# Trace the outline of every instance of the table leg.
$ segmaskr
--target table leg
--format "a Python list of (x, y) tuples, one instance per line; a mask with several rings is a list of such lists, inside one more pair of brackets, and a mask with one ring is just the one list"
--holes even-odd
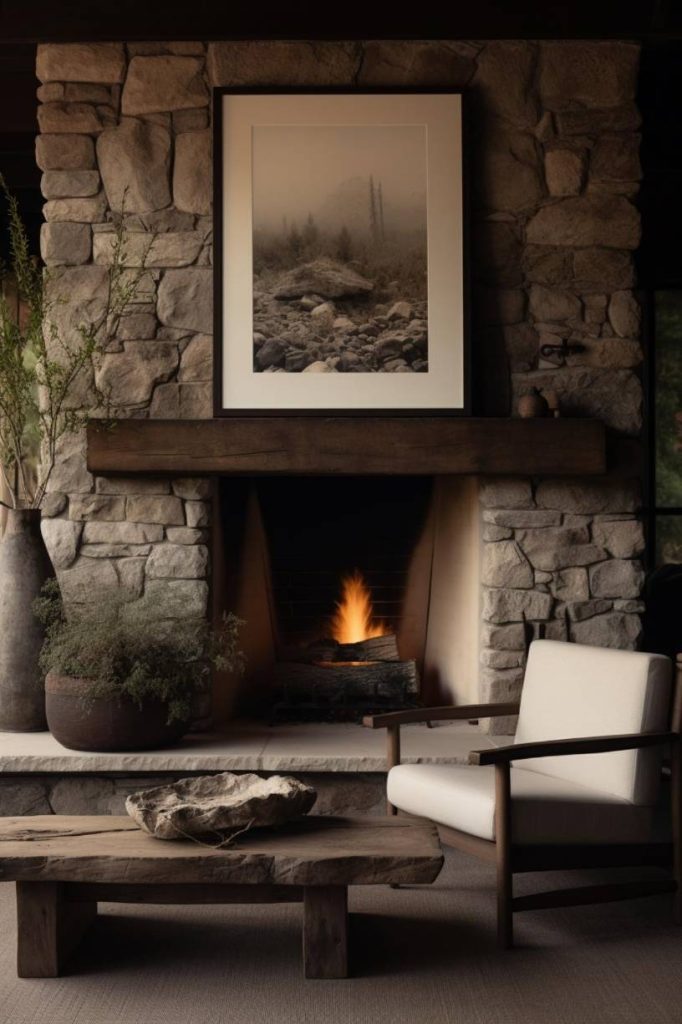
[(323, 979), (346, 978), (348, 974), (348, 955), (347, 951), (348, 935), (347, 886), (305, 886), (304, 893), (303, 950), (305, 977), (311, 979)]
[(16, 884), (18, 947), (17, 968), (18, 976), (24, 978), (55, 977), (59, 975), (67, 958), (97, 914), (97, 904), (93, 902), (69, 903), (66, 898), (66, 888), (63, 882), (20, 882)]

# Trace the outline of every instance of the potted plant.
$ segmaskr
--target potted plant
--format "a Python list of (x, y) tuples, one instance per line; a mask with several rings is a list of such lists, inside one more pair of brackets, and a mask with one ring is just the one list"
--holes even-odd
[(191, 724), (195, 697), (207, 687), (211, 666), (222, 670), (240, 672), (244, 661), (238, 643), (240, 619), (226, 613), (217, 631), (197, 621), (159, 621), (152, 611), (126, 601), (120, 591), (104, 592), (96, 606), (65, 610), (55, 581), (48, 581), (35, 605), (35, 612), (46, 633), (39, 660), (45, 675), (45, 692), (48, 727), (58, 741), (70, 749), (94, 751), (128, 751), (164, 747), (178, 741)]
[(64, 300), (57, 285), (32, 254), (16, 200), (0, 174), (0, 197), (4, 197), (8, 216), (10, 255), (9, 266), (0, 265), (0, 496), (5, 528), (0, 550), (0, 730), (28, 731), (46, 729), (43, 685), (36, 659), (42, 640), (42, 628), (32, 614), (32, 604), (53, 570), (40, 532), (40, 512), (63, 436), (82, 428), (88, 415), (107, 407), (107, 396), (97, 387), (93, 370), (117, 330), (120, 316), (137, 292), (146, 257), (135, 271), (127, 271), (126, 244), (121, 219), (115, 228), (107, 284), (97, 315), (70, 328), (61, 327), (56, 312)]

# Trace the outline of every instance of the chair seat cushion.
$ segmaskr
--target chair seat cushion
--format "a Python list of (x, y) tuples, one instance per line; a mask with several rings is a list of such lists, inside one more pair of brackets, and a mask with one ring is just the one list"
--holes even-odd
[[(619, 843), (650, 841), (653, 813), (652, 807), (636, 805), (610, 794), (590, 789), (573, 782), (525, 769), (511, 767), (512, 811), (512, 840), (517, 843)], [(388, 774), (387, 793), (389, 801), (400, 810), (487, 840), (495, 840), (495, 773), (494, 767), (402, 764), (392, 768)]]

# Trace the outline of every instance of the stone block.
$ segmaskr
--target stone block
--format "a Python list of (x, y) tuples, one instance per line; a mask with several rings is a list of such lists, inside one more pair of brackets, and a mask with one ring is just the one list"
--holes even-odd
[(510, 651), (485, 649), (481, 651), (480, 660), (481, 664), (489, 668), (500, 669), (520, 668), (525, 662), (525, 652), (521, 651)]
[(99, 387), (108, 397), (114, 406), (121, 407), (146, 405), (150, 400), (153, 389), (156, 384), (168, 380), (177, 368), (179, 356), (177, 346), (169, 342), (155, 341), (132, 341), (124, 343), (124, 352), (107, 354), (101, 358), (96, 374), (96, 380)]
[(37, 166), (43, 171), (66, 170), (77, 170), (94, 169), (96, 165), (94, 144), (93, 139), (85, 135), (73, 134), (41, 134), (36, 137), (35, 149)]
[(186, 520), (189, 527), (200, 528), (206, 528), (210, 526), (210, 503), (203, 501), (187, 501), (185, 504)]
[(121, 100), (122, 113), (127, 116), (206, 106), (209, 101), (209, 94), (203, 76), (204, 59), (199, 57), (171, 55), (134, 56), (129, 65)]
[(165, 530), (167, 539), (172, 545), (181, 544), (192, 545), (206, 542), (207, 534), (205, 530), (187, 527), (169, 527)]
[(141, 601), (129, 603), (123, 611), (125, 615), (135, 616), (139, 609), (150, 610), (160, 619), (202, 619), (206, 616), (208, 597), (208, 585), (204, 580), (186, 579), (169, 579), (165, 580), (148, 580)]
[(39, 44), (37, 48), (36, 65), (36, 77), (41, 81), (116, 83), (122, 82), (125, 74), (126, 61), (123, 43), (105, 42), (103, 43), (57, 43)]
[(547, 321), (564, 320), (579, 317), (581, 312), (581, 302), (575, 295), (567, 291), (547, 287), (540, 284), (532, 284), (530, 291), (529, 308), (532, 315), (539, 321)]
[(46, 202), (43, 207), (43, 217), (48, 222), (74, 222), (82, 224), (94, 224), (104, 221), (107, 209), (107, 199), (103, 191), (91, 198), (57, 199)]
[(68, 499), (65, 494), (58, 492), (45, 494), (41, 503), (41, 511), (43, 519), (58, 516), (63, 512), (66, 507)]
[(526, 279), (531, 282), (547, 285), (565, 285), (572, 277), (571, 253), (567, 251), (543, 246), (527, 245), (523, 251), (522, 266)]
[(613, 292), (609, 301), (608, 314), (610, 322), (616, 334), (623, 338), (638, 338), (641, 324), (641, 309), (632, 292), (627, 290)]
[(205, 334), (211, 334), (213, 329), (212, 290), (212, 270), (208, 268), (187, 268), (166, 271), (159, 286), (157, 311), (161, 323), (168, 326), (187, 329)]
[(544, 194), (538, 163), (537, 144), (532, 135), (505, 129), (500, 123), (486, 132), (480, 157), (481, 171), (479, 199), (485, 207), (497, 211), (519, 212), (535, 208)]
[(633, 519), (616, 521), (595, 521), (593, 528), (593, 535), (595, 542), (601, 545), (612, 555), (616, 558), (632, 558), (640, 556), (644, 550), (644, 536), (642, 523)]
[(201, 131), (209, 126), (209, 112), (208, 108), (195, 108), (191, 109), (183, 109), (172, 112), (172, 126), (175, 133), (179, 134), (187, 132), (197, 132)]
[(598, 338), (583, 338), (580, 342), (583, 351), (567, 357), (566, 366), (582, 366), (600, 368), (627, 369), (633, 369), (639, 366), (643, 360), (643, 349), (638, 341), (622, 338), (615, 338), (602, 337)]
[(155, 390), (150, 408), (150, 418), (179, 419), (208, 419), (213, 417), (213, 403), (212, 386), (210, 382), (197, 382), (199, 383), (165, 384), (158, 385)]
[(539, 508), (560, 510), (566, 513), (591, 514), (624, 513), (633, 511), (640, 505), (640, 490), (637, 480), (606, 479), (546, 479), (541, 481), (536, 488), (536, 501)]
[(373, 86), (412, 85), (416, 82), (426, 85), (436, 85), (442, 87), (461, 88), (471, 80), (476, 67), (474, 59), (475, 50), (466, 43), (439, 41), (368, 40), (364, 43), (362, 58), (356, 71), (351, 73), (356, 84)]
[(479, 496), (481, 504), (484, 508), (519, 509), (528, 509), (534, 506), (532, 489), (530, 481), (518, 478), (481, 478)]
[(115, 791), (115, 784), (113, 779), (101, 776), (91, 777), (81, 775), (76, 777), (68, 777), (51, 782), (50, 803), (55, 814), (76, 815), (108, 815), (114, 813), (112, 807)]
[(99, 173), (95, 170), (60, 170), (44, 171), (41, 180), (41, 192), (46, 199), (92, 197), (99, 191), (100, 183)]
[(485, 588), (483, 592), (483, 618), (487, 621), (495, 623), (519, 622), (533, 620), (547, 620), (551, 615), (554, 601), (551, 595), (535, 590), (497, 589)]
[(56, 460), (48, 484), (48, 493), (87, 494), (93, 489), (93, 477), (87, 470), (86, 462), (85, 437), (83, 432), (74, 433), (69, 432), (62, 435), (57, 442), (56, 453)]
[(97, 134), (105, 128), (106, 118), (94, 105), (79, 103), (68, 103), (59, 101), (42, 104), (38, 107), (37, 116), (40, 132), (50, 134), (71, 133)]
[(196, 335), (189, 343), (182, 353), (178, 378), (179, 382), (200, 382), (213, 381), (213, 339), (211, 335)]
[(173, 176), (173, 194), (175, 206), (179, 210), (195, 214), (206, 215), (211, 214), (212, 204), (211, 131), (207, 129), (202, 131), (187, 131), (176, 137)]
[(46, 783), (42, 780), (36, 780), (19, 776), (0, 779), (0, 815), (10, 817), (19, 816), (52, 814), (52, 808), (49, 803)]
[(135, 559), (138, 563), (141, 558), (146, 557), (151, 551), (151, 545), (139, 544), (83, 544), (80, 549), (80, 555), (85, 558), (130, 559)]
[(166, 526), (185, 525), (185, 518), (181, 499), (171, 495), (139, 495), (128, 497), (126, 501), (126, 517), (129, 522), (138, 523), (158, 524)]
[(483, 516), (484, 521), (511, 528), (539, 528), (560, 525), (562, 517), (560, 512), (546, 511), (536, 509), (522, 510), (506, 510), (491, 509), (484, 511)]
[(63, 83), (59, 82), (49, 82), (38, 87), (36, 91), (36, 96), (39, 102), (43, 103), (63, 100), (65, 96), (65, 87)]
[(571, 637), (574, 642), (603, 647), (635, 650), (643, 630), (639, 616), (613, 611), (605, 614), (599, 615), (582, 622), (576, 622), (571, 625)]
[(75, 521), (102, 520), (111, 523), (125, 519), (125, 500), (120, 497), (92, 494), (85, 495), (73, 495), (70, 500), (69, 511), (70, 519)]
[(212, 493), (212, 486), (211, 481), (207, 478), (175, 478), (172, 482), (172, 489), (174, 494), (181, 498), (188, 500), (205, 500), (210, 498)]
[(96, 83), (67, 83), (64, 87), (64, 99), (69, 102), (80, 102), (91, 103), (96, 105), (117, 106), (118, 86), (116, 86), (117, 92), (116, 99), (112, 94), (112, 90), (110, 86)]
[(553, 149), (546, 152), (545, 157), (545, 178), (550, 195), (558, 197), (571, 196), (576, 196), (582, 191), (585, 175), (585, 158), (583, 152), (567, 149)]
[(486, 108), (489, 112), (508, 121), (518, 127), (528, 129), (535, 126), (539, 115), (537, 98), (534, 87), (534, 77), (536, 61), (534, 48), (526, 41), (506, 40), (488, 40), (476, 60), (476, 72), (472, 85), (481, 95)]
[(534, 568), (547, 572), (570, 567), (589, 565), (607, 558), (606, 552), (595, 544), (590, 543), (587, 529), (544, 528), (539, 530), (528, 530), (521, 533), (518, 539), (523, 551)]
[(350, 85), (354, 82), (358, 66), (357, 48), (354, 44), (318, 41), (313, 44), (303, 41), (246, 40), (208, 43), (207, 72), (211, 86), (285, 85), (289, 87), (308, 85)]
[(97, 156), (103, 182), (111, 208), (120, 213), (125, 206), (126, 213), (142, 213), (162, 209), (170, 204), (171, 198), (169, 182), (170, 162), (170, 134), (164, 127), (139, 121), (132, 118), (123, 118), (117, 127), (106, 129), (97, 140)]
[(640, 136), (636, 135), (613, 135), (598, 138), (592, 151), (590, 161), (590, 180), (594, 182), (639, 182), (642, 176), (642, 171), (639, 155)]
[(68, 568), (75, 561), (83, 527), (81, 523), (59, 518), (48, 518), (42, 520), (41, 527), (42, 534), (53, 566), (58, 570)]
[(551, 591), (557, 599), (564, 602), (587, 601), (590, 595), (587, 570), (583, 568), (564, 568), (556, 573), (550, 586)]
[[(597, 193), (563, 199), (541, 208), (530, 220), (527, 227), (527, 238), (529, 242), (538, 244), (574, 247), (601, 247), (619, 249), (634, 249), (638, 247), (641, 233), (639, 213), (630, 201), (623, 196), (606, 193)], [(605, 290), (603, 282), (600, 290)]]
[(573, 603), (568, 606), (567, 610), (570, 620), (577, 622), (582, 622), (611, 610), (613, 606), (613, 601), (602, 599), (592, 599)]
[(644, 574), (640, 561), (635, 561), (615, 558), (594, 566), (590, 570), (590, 590), (594, 597), (626, 599), (636, 599), (640, 597), (644, 581)]
[(632, 288), (635, 282), (633, 260), (630, 252), (603, 248), (588, 247), (576, 250), (573, 257), (575, 286), (579, 292), (601, 292)]
[[(156, 235), (140, 232), (132, 233), (127, 236), (124, 256), (124, 265), (128, 267), (140, 267), (144, 264), (150, 268), (180, 267), (195, 263), (204, 243), (203, 238), (199, 232), (167, 232)], [(114, 232), (101, 231), (95, 235), (93, 247), (94, 263), (108, 265), (112, 263), (114, 254), (115, 236)]]
[(481, 579), (484, 585), (494, 587), (531, 588), (534, 584), (534, 578), (532, 569), (522, 552), (514, 541), (500, 541), (496, 543), (485, 543), (483, 550), (483, 559)]
[(487, 542), (494, 542), (511, 538), (513, 535), (513, 530), (500, 527), (488, 523), (484, 523), (482, 529), (482, 539)]
[(136, 545), (160, 542), (163, 538), (163, 529), (161, 525), (130, 522), (106, 522), (86, 521), (83, 530), (83, 543), (93, 545), (105, 544), (110, 545)]
[(181, 578), (205, 578), (208, 571), (208, 548), (203, 545), (179, 545), (171, 543), (164, 543), (154, 546), (147, 562), (146, 573), (148, 579)]
[(481, 626), (481, 643), (485, 646), (498, 650), (524, 651), (526, 646), (525, 630), (523, 624), (495, 625), (484, 621)]
[(590, 41), (547, 41), (540, 44), (539, 78), (538, 83), (543, 106), (553, 110), (571, 109), (578, 103), (589, 108), (607, 108), (617, 106), (635, 97), (640, 47), (634, 44), (617, 41)]
[(600, 109), (584, 109), (577, 108), (556, 113), (554, 118), (559, 134), (563, 136), (578, 136), (593, 135), (598, 137), (610, 132), (633, 131), (641, 125), (641, 117), (634, 103), (625, 103), (619, 106)]
[(73, 566), (59, 573), (59, 582), (64, 601), (68, 604), (91, 604), (95, 595), (99, 595), (103, 592), (111, 592), (119, 589), (119, 579), (113, 561), (80, 557)]
[(170, 494), (170, 481), (146, 476), (137, 475), (132, 477), (97, 477), (95, 490), (99, 494), (127, 495), (136, 494)]
[(41, 255), (47, 266), (75, 265), (84, 264), (90, 259), (91, 251), (91, 231), (87, 224), (56, 222), (42, 224), (40, 238)]

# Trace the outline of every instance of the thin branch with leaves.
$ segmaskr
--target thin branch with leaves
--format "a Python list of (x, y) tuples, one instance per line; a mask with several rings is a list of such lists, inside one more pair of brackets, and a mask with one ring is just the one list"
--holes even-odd
[[(79, 431), (91, 414), (109, 415), (110, 405), (108, 390), (99, 386), (96, 373), (102, 357), (117, 333), (120, 319), (138, 291), (153, 240), (148, 243), (136, 268), (129, 269), (127, 242), (122, 215), (114, 224), (105, 296), (95, 316), (63, 329), (55, 315), (68, 299), (56, 294), (57, 282), (30, 251), (28, 237), (16, 200), (0, 173), (0, 191), (6, 200), (10, 243), (10, 265), (0, 267), (0, 471), (13, 507), (39, 508), (43, 500), (57, 459), (59, 442), (64, 435)], [(19, 301), (14, 309), (8, 299), (6, 283), (13, 281)], [(78, 389), (85, 385), (87, 400), (76, 403)]]

